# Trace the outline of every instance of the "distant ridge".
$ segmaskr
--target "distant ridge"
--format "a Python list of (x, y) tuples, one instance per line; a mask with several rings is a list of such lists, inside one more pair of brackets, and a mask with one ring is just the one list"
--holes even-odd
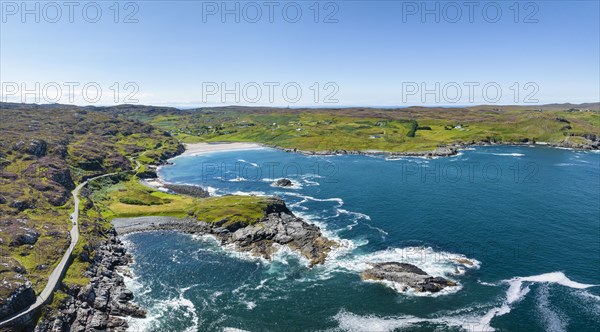
[(215, 109), (233, 111), (272, 111), (283, 110), (291, 112), (298, 111), (339, 110), (338, 111), (349, 110), (353, 111), (362, 110), (396, 111), (397, 110), (445, 111), (458, 110), (495, 110), (499, 111), (518, 110), (567, 110), (572, 109), (600, 111), (600, 102), (575, 104), (569, 103), (558, 103), (535, 105), (488, 105), (458, 106), (454, 107), (450, 106), (419, 106), (419, 105), (391, 107), (357, 106), (349, 107), (294, 107), (296, 108), (264, 106), (239, 106), (235, 105), (221, 106), (210, 106), (186, 109), (174, 107), (131, 104), (123, 104), (111, 106), (97, 106), (91, 105), (85, 106), (66, 104), (46, 104), (24, 103), (0, 102), (0, 108), (5, 109), (52, 109), (77, 108), (101, 111), (129, 111), (133, 110), (140, 111), (156, 112), (173, 111), (198, 111)]

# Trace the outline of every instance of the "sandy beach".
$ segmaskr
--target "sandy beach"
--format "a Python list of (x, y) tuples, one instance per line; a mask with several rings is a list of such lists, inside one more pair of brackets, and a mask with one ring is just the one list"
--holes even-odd
[(260, 145), (255, 143), (233, 142), (235, 143), (197, 143), (185, 144), (185, 152), (181, 155), (194, 155), (211, 152), (224, 151), (230, 151), (247, 150), (264, 148)]

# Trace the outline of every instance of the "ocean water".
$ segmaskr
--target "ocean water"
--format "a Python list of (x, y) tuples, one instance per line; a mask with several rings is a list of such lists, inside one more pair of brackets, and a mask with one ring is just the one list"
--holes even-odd
[[(234, 194), (279, 195), (295, 214), (321, 226), (326, 235), (343, 243), (323, 265), (308, 269), (306, 260), (283, 247), (271, 262), (220, 247), (211, 237), (162, 232), (130, 234), (124, 238), (136, 261), (132, 264), (133, 278), (126, 281), (134, 292), (136, 302), (149, 309), (148, 319), (130, 319), (131, 331), (525, 331), (597, 331), (600, 324), (600, 244), (600, 154), (544, 147), (502, 146), (469, 149), (454, 157), (431, 159), (376, 156), (306, 156), (269, 149), (223, 152), (175, 158), (174, 165), (162, 167), (159, 175), (168, 182), (202, 185), (215, 195)], [(402, 291), (401, 285), (361, 281), (359, 273), (371, 263), (386, 261), (410, 262), (431, 274), (455, 280), (459, 284), (434, 296)], [(280, 188), (270, 186), (274, 180), (283, 177), (293, 179), (294, 187)]]

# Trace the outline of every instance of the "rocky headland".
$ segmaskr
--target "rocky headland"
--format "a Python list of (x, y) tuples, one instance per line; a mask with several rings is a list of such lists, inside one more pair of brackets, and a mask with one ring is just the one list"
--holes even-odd
[(283, 200), (271, 197), (270, 202), (265, 211), (265, 216), (259, 221), (251, 224), (240, 222), (231, 222), (224, 220), (217, 222), (208, 222), (187, 218), (182, 219), (167, 217), (149, 217), (114, 219), (113, 224), (120, 235), (133, 232), (165, 230), (179, 231), (191, 234), (202, 234), (211, 235), (218, 239), (222, 245), (232, 245), (236, 250), (249, 253), (267, 259), (271, 259), (273, 254), (278, 250), (278, 246), (287, 246), (309, 260), (309, 266), (324, 263), (328, 253), (339, 244), (323, 235), (319, 227), (309, 223), (295, 216), (286, 206)]

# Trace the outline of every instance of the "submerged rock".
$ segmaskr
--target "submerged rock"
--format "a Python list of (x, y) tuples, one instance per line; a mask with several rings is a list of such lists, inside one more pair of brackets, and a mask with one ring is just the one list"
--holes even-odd
[(456, 283), (442, 277), (434, 277), (429, 275), (419, 268), (411, 264), (394, 262), (386, 262), (382, 263), (373, 263), (371, 268), (364, 271), (361, 276), (363, 280), (370, 280), (389, 281), (403, 285), (408, 288), (409, 287), (418, 292), (438, 292), (448, 286), (456, 286)]

